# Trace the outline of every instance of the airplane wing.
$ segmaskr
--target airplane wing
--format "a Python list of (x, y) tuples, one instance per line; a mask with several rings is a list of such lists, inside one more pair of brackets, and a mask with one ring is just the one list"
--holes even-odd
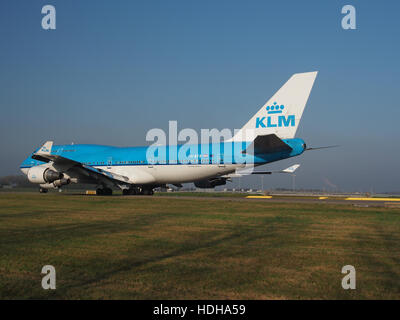
[(82, 163), (59, 155), (51, 154), (51, 151), (53, 143), (52, 141), (47, 141), (37, 152), (32, 155), (32, 158), (44, 162), (52, 162), (53, 166), (57, 169), (61, 171), (65, 171), (72, 168), (78, 171), (82, 174), (86, 176), (94, 179), (119, 185), (124, 184), (131, 184), (128, 177), (124, 176), (101, 169), (95, 168), (91, 166), (86, 165)]

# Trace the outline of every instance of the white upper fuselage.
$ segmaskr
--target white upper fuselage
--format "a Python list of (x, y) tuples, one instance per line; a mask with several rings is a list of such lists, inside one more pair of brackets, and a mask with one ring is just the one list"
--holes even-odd
[[(87, 166), (129, 178), (129, 183), (137, 185), (154, 185), (192, 182), (228, 174), (246, 166), (257, 166), (267, 163), (291, 157), (301, 154), (304, 149), (304, 141), (300, 139), (288, 139), (284, 141), (290, 147), (292, 151), (276, 152), (265, 154), (243, 154), (243, 152), (250, 143), (236, 143), (232, 142), (220, 144), (218, 149), (213, 144), (205, 145), (197, 145), (191, 148), (192, 153), (183, 153), (179, 152), (184, 145), (176, 146), (177, 152), (169, 153), (169, 146), (158, 146), (160, 150), (166, 149), (158, 152), (166, 155), (163, 159), (151, 157), (148, 153), (149, 147), (133, 147), (127, 148), (93, 145), (68, 145), (52, 146), (51, 155), (67, 158)], [(74, 167), (68, 166), (63, 169), (63, 165), (51, 162), (47, 163), (28, 157), (21, 165), (21, 169), (26, 175), (32, 167), (41, 166), (49, 167), (54, 170), (63, 172), (71, 178), (78, 179), (80, 183), (85, 181), (86, 176)]]

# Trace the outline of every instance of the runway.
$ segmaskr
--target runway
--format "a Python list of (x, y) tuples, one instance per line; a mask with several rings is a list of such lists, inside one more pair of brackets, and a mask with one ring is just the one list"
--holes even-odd
[[(200, 200), (245, 201), (251, 202), (258, 201), (282, 203), (286, 202), (295, 203), (310, 203), (333, 204), (351, 205), (359, 207), (381, 207), (400, 208), (400, 198), (371, 198), (349, 197), (340, 197), (320, 196), (316, 197), (300, 196), (280, 196), (270, 195), (266, 196), (256, 195), (251, 195), (244, 197), (214, 196), (200, 196), (162, 195), (157, 195), (158, 198), (183, 199)], [(133, 196), (136, 197), (149, 197), (147, 196)]]
[(265, 196), (247, 196), (246, 199), (259, 200), (275, 201), (284, 202), (297, 202), (302, 203), (306, 202), (319, 203), (346, 204), (348, 204), (363, 207), (373, 206), (382, 207), (396, 207), (400, 208), (400, 198), (377, 198), (355, 197), (342, 197), (322, 196), (312, 197), (290, 196), (281, 196), (267, 195)]
[[(400, 208), (400, 198), (379, 198), (369, 197), (371, 198), (363, 197), (347, 197), (330, 195), (328, 196), (315, 196), (293, 195), (255, 195), (241, 196), (219, 195), (199, 195), (184, 195), (184, 193), (177, 194), (155, 193), (154, 198), (180, 199), (197, 200), (201, 201), (204, 200), (235, 201), (241, 201), (254, 202), (254, 201), (299, 203), (310, 203), (333, 204), (351, 205), (359, 207), (377, 207)], [(115, 195), (115, 196), (129, 199), (136, 198), (150, 198), (146, 195), (137, 195), (129, 196)], [(86, 195), (95, 195), (95, 192), (91, 193), (86, 192)], [(79, 194), (78, 192), (73, 195)]]

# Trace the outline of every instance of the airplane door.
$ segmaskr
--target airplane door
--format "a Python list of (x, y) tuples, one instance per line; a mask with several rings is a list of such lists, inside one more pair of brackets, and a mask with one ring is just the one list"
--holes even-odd
[(107, 160), (107, 169), (111, 169), (112, 163), (112, 157), (109, 157)]

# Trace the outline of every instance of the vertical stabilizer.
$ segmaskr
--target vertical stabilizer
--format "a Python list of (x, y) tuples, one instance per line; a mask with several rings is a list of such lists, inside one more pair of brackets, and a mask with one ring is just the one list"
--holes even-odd
[(306, 104), (318, 72), (295, 73), (267, 102), (245, 125), (233, 138), (233, 141), (241, 141), (246, 140), (246, 132), (251, 131), (254, 138), (261, 135), (275, 134), (282, 139), (294, 138)]

